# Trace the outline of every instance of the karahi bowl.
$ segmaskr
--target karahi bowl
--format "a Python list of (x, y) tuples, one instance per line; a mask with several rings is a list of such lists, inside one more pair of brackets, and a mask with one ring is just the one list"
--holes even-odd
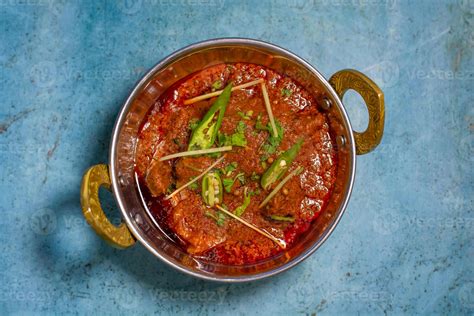
[[(81, 203), (85, 218), (95, 232), (111, 245), (118, 248), (129, 248), (138, 241), (160, 260), (186, 274), (206, 280), (226, 282), (242, 282), (263, 279), (287, 270), (301, 262), (315, 252), (332, 233), (343, 215), (350, 197), (354, 180), (357, 155), (368, 153), (380, 144), (384, 125), (384, 102), (383, 93), (375, 83), (363, 74), (354, 70), (343, 70), (336, 73), (328, 80), (313, 66), (301, 58), (285, 49), (272, 44), (252, 39), (234, 38), (221, 38), (197, 43), (178, 50), (156, 64), (136, 85), (121, 108), (112, 132), (108, 164), (99, 164), (91, 167), (84, 174), (81, 189)], [(176, 245), (161, 229), (145, 206), (135, 174), (135, 154), (140, 126), (156, 99), (174, 83), (195, 72), (216, 64), (237, 62), (255, 63), (270, 68), (295, 80), (315, 96), (319, 109), (327, 114), (331, 133), (336, 142), (338, 161), (337, 177), (330, 200), (323, 212), (296, 244), (282, 253), (254, 264), (242, 265), (225, 265), (201, 260), (192, 256)], [(341, 98), (349, 88), (358, 92), (365, 101), (369, 114), (369, 123), (366, 131), (359, 133), (353, 131)], [(118, 227), (109, 221), (101, 208), (98, 193), (100, 186), (110, 188), (124, 220)]]

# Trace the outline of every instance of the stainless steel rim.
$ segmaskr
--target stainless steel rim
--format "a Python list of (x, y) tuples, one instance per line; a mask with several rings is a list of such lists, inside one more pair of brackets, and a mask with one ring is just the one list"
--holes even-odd
[[(350, 122), (347, 114), (342, 102), (328, 81), (313, 66), (297, 55), (285, 49), (270, 43), (254, 39), (240, 38), (217, 38), (196, 43), (185, 47), (177, 51), (166, 57), (155, 65), (136, 85), (122, 107), (114, 125), (109, 153), (112, 188), (113, 194), (128, 227), (136, 239), (140, 241), (149, 251), (168, 265), (184, 273), (204, 280), (233, 283), (242, 282), (253, 281), (269, 277), (278, 274), (291, 268), (304, 260), (317, 250), (327, 239), (331, 235), (344, 213), (351, 195), (355, 174), (356, 164), (355, 143)], [(123, 202), (118, 194), (118, 180), (115, 171), (115, 151), (117, 144), (119, 131), (124, 122), (129, 109), (133, 100), (142, 87), (157, 71), (173, 61), (192, 52), (214, 46), (222, 46), (225, 45), (238, 45), (270, 49), (297, 61), (320, 79), (334, 99), (341, 110), (344, 120), (350, 130), (348, 144), (351, 148), (351, 164), (349, 181), (345, 198), (341, 206), (341, 211), (336, 218), (334, 222), (319, 240), (314, 245), (286, 264), (272, 270), (249, 276), (241, 276), (223, 277), (197, 273), (177, 265), (169, 261), (146, 242), (129, 217), (124, 207)]]

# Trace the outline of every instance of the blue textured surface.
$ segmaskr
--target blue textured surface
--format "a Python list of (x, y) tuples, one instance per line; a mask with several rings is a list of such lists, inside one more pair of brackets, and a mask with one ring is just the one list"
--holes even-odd
[[(273, 314), (402, 314), (474, 314), (473, 113), (473, 21), (474, 5), (472, 0), (443, 1), (365, 0), (278, 0), (254, 3), (225, 0), (181, 0), (176, 3), (162, 0), (77, 2), (65, 0), (0, 0), (0, 93), (1, 97), (0, 120), (0, 210), (1, 214), (0, 313), (122, 313)], [(140, 245), (124, 251), (112, 249), (98, 238), (84, 222), (79, 203), (79, 189), (82, 173), (90, 165), (106, 161), (111, 129), (122, 102), (141, 75), (164, 56), (188, 44), (205, 39), (226, 36), (248, 37), (266, 40), (287, 48), (305, 58), (327, 76), (343, 68), (355, 68), (368, 74), (384, 89), (386, 102), (386, 127), (383, 142), (376, 151), (358, 158), (357, 180), (347, 212), (332, 236), (311, 258), (288, 272), (256, 283), (233, 285), (209, 283), (177, 273), (157, 260)], [(354, 94), (344, 99), (354, 124), (362, 128), (367, 116)], [(116, 213), (110, 196), (104, 195), (108, 200), (110, 214)]]

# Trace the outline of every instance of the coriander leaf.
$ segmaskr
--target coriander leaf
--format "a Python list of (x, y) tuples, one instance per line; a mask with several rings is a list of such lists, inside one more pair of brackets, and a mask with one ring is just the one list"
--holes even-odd
[(224, 168), (223, 172), (226, 176), (230, 176), (233, 171), (236, 170), (237, 166), (237, 162), (233, 162), (231, 163)]
[(195, 131), (194, 130), (199, 124), (199, 119), (195, 118), (194, 118), (189, 122), (189, 126), (188, 126), (191, 131)]
[(285, 88), (281, 90), (281, 95), (283, 96), (284, 94), (287, 98), (288, 97), (292, 95), (292, 91), (288, 89)]
[(249, 193), (251, 197), (252, 196), (259, 195), (261, 193), (260, 189), (257, 188), (255, 191), (252, 191)]
[(206, 209), (205, 216), (206, 216), (213, 219), (217, 221), (218, 219), (216, 215), (211, 212), (207, 210)]
[(244, 147), (247, 145), (247, 141), (245, 135), (246, 124), (242, 121), (239, 121), (235, 130), (235, 133), (231, 135), (227, 135), (223, 133), (218, 132), (217, 139), (219, 147), (220, 146), (237, 146)]
[(229, 136), (226, 135), (226, 134), (219, 132), (218, 132), (217, 136), (217, 140), (218, 144), (220, 147), (230, 145), (230, 141)]
[(216, 80), (212, 85), (212, 90), (217, 90), (221, 88), (222, 86), (222, 81), (220, 80)]
[[(217, 224), (219, 226), (223, 226), (227, 217), (228, 216), (224, 213), (220, 211), (217, 211), (217, 219), (218, 217)], [(229, 208), (223, 203), (222, 202), (221, 206), (223, 209), (228, 210)]]
[(254, 181), (258, 181), (260, 179), (260, 175), (259, 175), (254, 171), (251, 176), (251, 180)]
[(219, 226), (223, 226), (225, 224), (226, 216), (223, 212), (219, 211), (217, 213), (217, 225)]
[(226, 178), (222, 179), (222, 181), (224, 188), (227, 193), (230, 193), (234, 184), (236, 180), (240, 180), (239, 181), (242, 185), (245, 184), (245, 174), (242, 172), (238, 174), (233, 178)]
[(246, 115), (246, 114), (240, 111), (237, 112), (237, 113), (241, 118), (246, 120), (250, 120), (250, 117)]
[(229, 178), (223, 178), (222, 181), (224, 188), (227, 193), (230, 193), (232, 189), (232, 187), (235, 181), (235, 179)]
[(243, 121), (239, 121), (236, 128), (236, 133), (244, 133), (245, 130), (247, 126), (246, 125)]
[[(264, 154), (261, 158), (261, 161), (265, 161), (271, 155), (275, 153), (283, 138), (284, 130), (283, 128), (277, 120), (275, 120), (276, 125), (277, 129), (278, 135), (277, 137), (273, 136), (273, 133), (269, 133), (269, 136), (266, 141), (262, 146), (263, 152), (264, 150)], [(267, 126), (267, 130), (270, 131), (270, 125), (268, 122)]]
[(223, 226), (225, 224), (226, 216), (223, 212), (217, 211), (215, 214), (209, 211), (206, 211), (205, 214), (206, 216), (215, 220), (217, 225), (219, 226)]
[(167, 193), (170, 194), (174, 191), (176, 190), (176, 183), (173, 182), (172, 184), (171, 182), (167, 189)]
[(233, 146), (237, 146), (244, 147), (247, 145), (247, 141), (244, 134), (236, 133), (232, 135), (231, 136), (231, 145)]
[(268, 130), (267, 126), (262, 124), (261, 121), (262, 114), (261, 113), (257, 116), (256, 125), (255, 123), (255, 128), (258, 130)]
[(238, 179), (242, 185), (245, 184), (245, 174), (242, 172), (238, 174), (234, 179)]
[(213, 158), (217, 158), (221, 157), (222, 153), (220, 152), (216, 152), (207, 154), (209, 157)]
[(197, 182), (194, 182), (188, 186), (191, 190), (197, 190), (198, 188), (199, 187)]
[(246, 120), (250, 120), (252, 115), (253, 115), (253, 111), (251, 110), (248, 111), (244, 113), (245, 112), (238, 111), (237, 113), (242, 119)]

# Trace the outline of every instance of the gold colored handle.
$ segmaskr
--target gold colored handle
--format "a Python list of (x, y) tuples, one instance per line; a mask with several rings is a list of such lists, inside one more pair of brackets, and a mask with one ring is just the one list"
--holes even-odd
[(103, 186), (110, 190), (111, 181), (110, 180), (108, 166), (103, 164), (93, 166), (86, 171), (83, 177), (81, 188), (81, 203), (84, 216), (96, 233), (111, 245), (117, 248), (122, 249), (127, 248), (135, 244), (135, 240), (125, 223), (121, 223), (118, 227), (112, 224), (107, 218), (101, 207), (99, 197), (99, 188)]
[(348, 70), (342, 70), (334, 74), (329, 81), (339, 96), (341, 100), (347, 90), (351, 89), (354, 90), (361, 95), (365, 102), (368, 109), (369, 117), (369, 121), (367, 129), (361, 133), (353, 131), (356, 145), (356, 153), (359, 155), (365, 154), (371, 151), (377, 147), (381, 141), (383, 133), (384, 127), (385, 108), (384, 107), (384, 96), (382, 90), (368, 77), (356, 70), (346, 69)]

